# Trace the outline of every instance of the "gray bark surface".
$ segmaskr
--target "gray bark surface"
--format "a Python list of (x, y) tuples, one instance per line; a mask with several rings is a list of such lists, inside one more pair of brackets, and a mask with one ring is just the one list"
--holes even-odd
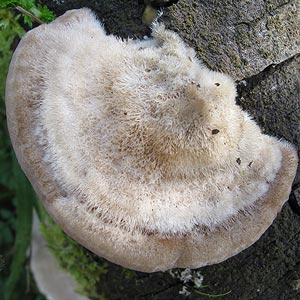
[[(249, 0), (231, 1), (197, 0), (199, 1), (182, 0), (167, 9), (161, 19), (167, 27), (177, 32), (189, 44), (196, 49), (199, 58), (211, 68), (229, 74), (237, 80), (238, 92), (237, 102), (252, 115), (265, 132), (285, 139), (300, 147), (300, 104), (299, 100), (300, 84), (299, 65), (300, 67), (299, 1), (275, 0)], [(204, 278), (203, 284), (208, 286), (198, 291), (215, 294), (231, 291), (228, 295), (219, 298), (231, 300), (300, 300), (300, 205), (299, 171), (290, 199), (267, 232), (254, 245), (224, 262), (216, 265), (200, 268)], [(169, 272), (149, 274), (130, 271), (109, 263), (109, 270), (99, 283), (99, 294), (105, 294), (107, 299), (113, 300), (140, 299), (151, 300), (166, 299), (207, 299), (208, 297), (196, 293), (191, 282), (185, 284), (177, 277), (172, 277)], [(141, 21), (144, 5), (132, 0), (124, 1), (99, 0), (101, 1), (40, 1), (59, 14), (69, 9), (88, 6), (93, 9), (103, 22), (108, 32), (124, 37), (142, 37), (150, 31)], [(184, 285), (191, 293), (188, 297), (179, 293)]]

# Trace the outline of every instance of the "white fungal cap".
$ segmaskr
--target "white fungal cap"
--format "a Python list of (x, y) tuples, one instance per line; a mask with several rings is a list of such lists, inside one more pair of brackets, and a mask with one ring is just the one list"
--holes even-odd
[(235, 104), (236, 89), (233, 80), (226, 75), (209, 70), (196, 59), (194, 50), (185, 45), (176, 33), (166, 30), (163, 25), (155, 24), (153, 30), (153, 39), (124, 41), (113, 36), (106, 35), (103, 28), (89, 9), (81, 9), (68, 12), (50, 24), (42, 25), (26, 34), (14, 54), (7, 81), (7, 111), (10, 134), (19, 161), (49, 213), (69, 235), (97, 254), (128, 268), (149, 272), (177, 267), (194, 268), (222, 261), (254, 243), (269, 226), (288, 197), (297, 166), (296, 150), (288, 143), (263, 134), (253, 120)]

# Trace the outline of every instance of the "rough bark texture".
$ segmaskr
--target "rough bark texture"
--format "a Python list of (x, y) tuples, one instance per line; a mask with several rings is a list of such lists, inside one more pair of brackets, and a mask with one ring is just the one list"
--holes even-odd
[[(299, 102), (300, 82), (299, 73), (300, 57), (299, 14), (299, 1), (275, 0), (249, 0), (231, 1), (197, 0), (199, 1), (181, 0), (178, 4), (166, 9), (162, 19), (167, 27), (178, 32), (184, 40), (196, 49), (199, 57), (212, 69), (228, 73), (238, 81), (238, 103), (253, 116), (266, 132), (284, 138), (300, 147), (300, 106)], [(295, 300), (300, 299), (300, 189), (296, 184), (291, 198), (273, 224), (258, 242), (238, 255), (220, 264), (206, 267), (201, 269), (206, 287), (198, 291), (214, 294), (232, 291), (229, 295), (221, 297), (222, 299), (239, 300)], [(185, 284), (179, 278), (173, 277), (168, 273), (145, 274), (126, 270), (109, 263), (109, 271), (99, 282), (99, 293), (104, 293), (107, 299), (113, 300), (140, 299), (183, 299), (187, 297), (179, 293), (185, 285), (191, 293), (187, 299), (207, 299), (207, 297), (196, 293), (191, 281)], [(124, 37), (140, 37), (149, 33), (149, 29), (140, 22), (144, 7), (138, 0), (101, 0), (99, 1), (41, 1), (59, 14), (69, 9), (87, 6), (93, 9), (104, 23), (108, 32)], [(295, 183), (299, 183), (299, 172)]]

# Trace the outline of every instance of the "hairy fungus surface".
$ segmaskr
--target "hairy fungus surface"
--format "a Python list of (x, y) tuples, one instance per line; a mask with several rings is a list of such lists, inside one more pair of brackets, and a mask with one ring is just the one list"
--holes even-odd
[(194, 50), (185, 45), (178, 35), (157, 24), (153, 26), (153, 38), (145, 40), (122, 40), (107, 34), (89, 9), (81, 9), (67, 12), (52, 23), (42, 25), (26, 34), (15, 51), (8, 75), (6, 96), (9, 131), (19, 161), (49, 213), (69, 235), (95, 253), (125, 267), (150, 272), (177, 267), (194, 268), (223, 261), (254, 243), (270, 225), (288, 197), (297, 166), (297, 153), (289, 143), (263, 134), (253, 120), (235, 103), (236, 91), (234, 81), (226, 75), (207, 69), (195, 56)]

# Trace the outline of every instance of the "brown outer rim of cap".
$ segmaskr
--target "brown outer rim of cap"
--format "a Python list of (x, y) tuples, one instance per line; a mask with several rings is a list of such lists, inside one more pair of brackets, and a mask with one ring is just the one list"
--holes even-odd
[[(30, 109), (30, 105), (26, 103), (26, 93), (13, 88), (15, 83), (17, 61), (20, 55), (27, 46), (24, 37), (14, 54), (7, 79), (6, 99), (8, 124), (11, 140), (19, 162), (21, 166), (50, 215), (62, 228), (69, 235), (94, 253), (124, 267), (146, 272), (161, 271), (176, 267), (185, 268), (195, 268), (220, 262), (234, 255), (253, 244), (265, 231), (271, 224), (279, 211), (288, 198), (296, 171), (298, 158), (295, 149), (287, 143), (278, 141), (282, 154), (282, 166), (278, 173), (267, 194), (256, 202), (256, 206), (247, 214), (241, 212), (234, 221), (205, 234), (195, 229), (188, 234), (181, 236), (166, 237), (158, 234), (144, 235), (140, 233), (128, 232), (111, 224), (103, 223), (102, 228), (96, 232), (89, 230), (83, 226), (85, 222), (82, 216), (77, 216), (76, 220), (72, 218), (66, 218), (63, 211), (57, 205), (59, 201), (55, 200), (62, 192), (51, 177), (51, 170), (43, 170), (45, 164), (40, 161), (40, 165), (27, 163), (35, 158), (25, 156), (22, 148), (23, 144), (19, 140), (24, 140), (20, 133), (20, 126), (24, 128), (30, 128), (34, 116)], [(19, 108), (24, 116), (21, 122), (16, 119), (16, 112)], [(26, 86), (26, 80), (31, 81), (23, 76), (22, 81), (18, 86)], [(41, 155), (42, 149), (35, 144), (35, 151)], [(34, 37), (31, 32), (30, 37)]]

